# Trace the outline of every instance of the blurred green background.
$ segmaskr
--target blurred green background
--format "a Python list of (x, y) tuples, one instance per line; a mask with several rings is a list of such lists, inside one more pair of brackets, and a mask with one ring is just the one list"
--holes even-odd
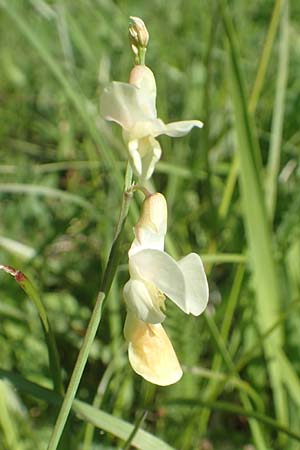
[[(110, 80), (126, 81), (134, 60), (127, 39), (129, 15), (142, 17), (151, 35), (146, 61), (157, 77), (159, 117), (165, 120), (201, 119), (206, 126), (181, 139), (159, 138), (164, 152), (153, 179), (153, 187), (167, 197), (169, 212), (168, 251), (175, 257), (194, 251), (203, 256), (210, 287), (210, 302), (206, 313), (199, 318), (187, 316), (168, 303), (166, 327), (185, 372), (179, 384), (164, 388), (152, 386), (136, 375), (129, 366), (122, 330), (125, 314), (121, 293), (128, 276), (127, 257), (137, 210), (133, 203), (129, 216), (124, 254), (103, 313), (101, 324), (76, 398), (91, 405), (99, 385), (97, 404), (110, 415), (99, 420), (93, 437), (85, 427), (95, 412), (70, 415), (61, 450), (125, 448), (117, 417), (134, 424), (143, 411), (149, 411), (142, 428), (177, 449), (227, 450), (240, 449), (296, 450), (300, 448), (299, 426), (300, 416), (300, 226), (299, 112), (300, 94), (300, 7), (298, 1), (238, 0), (228, 2), (192, 0), (113, 1), (109, 0), (0, 0), (0, 73), (0, 263), (22, 270), (39, 286), (57, 341), (65, 385), (69, 381), (97, 293), (110, 248), (121, 204), (126, 155), (119, 127), (104, 122), (99, 115), (99, 94)], [(45, 387), (52, 387), (45, 341), (35, 306), (11, 277), (0, 273), (0, 378), (0, 416), (0, 450), (45, 450), (58, 411), (46, 391), (33, 392), (26, 380)], [(136, 447), (146, 449), (171, 448), (141, 436)]]

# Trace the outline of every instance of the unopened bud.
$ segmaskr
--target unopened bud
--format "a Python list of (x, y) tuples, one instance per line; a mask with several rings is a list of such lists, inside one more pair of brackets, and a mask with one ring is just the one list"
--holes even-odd
[(130, 16), (129, 36), (131, 47), (135, 55), (137, 64), (143, 64), (144, 62), (145, 54), (147, 47), (149, 39), (149, 34), (145, 25), (142, 19), (136, 17)]
[(142, 19), (135, 17), (131, 16), (130, 18), (129, 35), (131, 42), (131, 44), (137, 47), (142, 47), (146, 48), (148, 44), (149, 38), (149, 34), (145, 25)]

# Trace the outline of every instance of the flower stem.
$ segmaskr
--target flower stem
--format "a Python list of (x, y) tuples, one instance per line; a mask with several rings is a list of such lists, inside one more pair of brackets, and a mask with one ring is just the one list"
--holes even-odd
[(72, 406), (93, 342), (101, 319), (103, 303), (106, 296), (107, 296), (117, 269), (121, 254), (120, 247), (122, 240), (124, 230), (124, 226), (128, 213), (130, 200), (132, 196), (132, 171), (128, 164), (126, 171), (123, 200), (119, 220), (117, 227), (115, 236), (108, 260), (107, 264), (101, 284), (101, 288), (99, 293), (90, 319), (85, 337), (74, 367), (72, 375), (52, 433), (48, 446), (48, 450), (56, 450), (62, 434)]
[(103, 277), (101, 285), (101, 290), (107, 295), (109, 291), (122, 253), (120, 250), (120, 246), (123, 239), (124, 231), (124, 226), (128, 213), (129, 207), (133, 192), (132, 175), (132, 171), (131, 167), (128, 162), (126, 170), (124, 188), (123, 199), (119, 218), (112, 247), (110, 253), (108, 261)]
[(140, 47), (139, 50), (137, 60), (138, 58), (138, 64), (141, 65), (145, 65), (145, 62), (146, 50), (148, 50), (144, 47)]
[[(115, 272), (114, 270), (118, 265), (119, 259), (121, 255), (119, 251), (121, 241), (122, 243), (124, 225), (128, 212), (130, 201), (135, 187), (132, 181), (132, 170), (130, 164), (128, 163), (126, 168), (123, 199), (118, 223), (114, 239), (114, 242), (110, 254), (106, 269), (103, 278), (102, 284), (101, 286), (103, 291), (107, 293), (111, 286)], [(84, 449), (90, 449), (93, 439), (94, 431), (95, 426), (88, 424), (85, 431), (84, 444)], [(100, 406), (97, 401), (98, 394), (96, 392), (93, 402), (93, 406)]]
[(103, 302), (105, 296), (104, 292), (100, 292), (97, 299), (83, 342), (82, 346), (79, 353), (65, 396), (58, 416), (52, 433), (48, 447), (48, 450), (56, 450), (68, 417), (85, 367), (91, 347), (93, 342), (100, 322)]

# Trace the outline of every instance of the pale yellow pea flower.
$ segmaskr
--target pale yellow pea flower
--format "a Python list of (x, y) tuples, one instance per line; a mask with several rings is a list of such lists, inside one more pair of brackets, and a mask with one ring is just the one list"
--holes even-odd
[(161, 155), (161, 147), (156, 137), (163, 134), (173, 137), (185, 136), (194, 127), (202, 127), (203, 123), (197, 120), (191, 120), (174, 122), (167, 124), (157, 117), (156, 104), (156, 85), (155, 78), (151, 70), (146, 65), (136, 65), (132, 70), (130, 74), (129, 83), (125, 83), (113, 81), (103, 91), (100, 102), (100, 108), (101, 114), (106, 120), (113, 121), (122, 126), (123, 130), (123, 138), (127, 147), (129, 160), (135, 173), (141, 181), (149, 179), (154, 171), (155, 166)]

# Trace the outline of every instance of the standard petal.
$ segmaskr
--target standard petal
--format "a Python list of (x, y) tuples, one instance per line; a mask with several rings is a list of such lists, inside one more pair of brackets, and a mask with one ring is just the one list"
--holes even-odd
[(126, 318), (124, 329), (124, 334), (128, 344), (128, 354), (130, 363), (135, 372), (140, 375), (149, 382), (162, 386), (170, 385), (177, 382), (182, 376), (182, 371), (175, 352), (171, 343), (163, 327), (159, 324), (153, 325), (147, 324), (135, 318), (134, 315), (129, 313)]
[(129, 129), (133, 127), (136, 122), (141, 121), (146, 121), (153, 118), (152, 105), (151, 107), (147, 105), (147, 98), (140, 89), (133, 85), (127, 83), (117, 82), (111, 82), (104, 90), (101, 96), (100, 103), (100, 113), (105, 119), (116, 122), (124, 128)]
[(146, 108), (148, 116), (153, 118), (157, 117), (156, 106), (156, 84), (154, 75), (150, 68), (144, 65), (135, 65), (130, 74), (129, 79), (129, 83), (134, 85), (140, 89), (143, 93), (147, 103), (144, 103), (144, 107)]
[(162, 322), (165, 318), (165, 314), (160, 309), (164, 302), (164, 299), (162, 295), (155, 286), (148, 286), (143, 281), (130, 279), (125, 285), (123, 289), (123, 294), (128, 310), (135, 314), (142, 321), (153, 324)]
[(129, 270), (132, 278), (141, 279), (151, 282), (177, 305), (181, 309), (185, 312), (187, 308), (185, 302), (186, 295), (185, 280), (181, 269), (173, 258), (172, 258), (166, 253), (159, 250), (151, 249), (145, 249), (133, 255), (129, 259)]
[(165, 197), (161, 193), (156, 193), (146, 198), (143, 204), (140, 219), (134, 228), (135, 238), (128, 253), (130, 258), (135, 253), (144, 249), (155, 249), (163, 251), (164, 249), (164, 241), (167, 229), (167, 205)]
[(201, 259), (196, 253), (191, 253), (177, 262), (182, 272), (185, 280), (186, 292), (186, 308), (185, 312), (190, 313), (196, 316), (200, 315), (204, 310), (207, 306), (209, 293), (208, 285), (206, 276)]
[(178, 137), (183, 136), (189, 133), (193, 127), (203, 128), (203, 124), (201, 121), (195, 120), (189, 120), (187, 121), (183, 121), (173, 122), (165, 125), (165, 130), (161, 133), (158, 134), (165, 134), (172, 137)]

